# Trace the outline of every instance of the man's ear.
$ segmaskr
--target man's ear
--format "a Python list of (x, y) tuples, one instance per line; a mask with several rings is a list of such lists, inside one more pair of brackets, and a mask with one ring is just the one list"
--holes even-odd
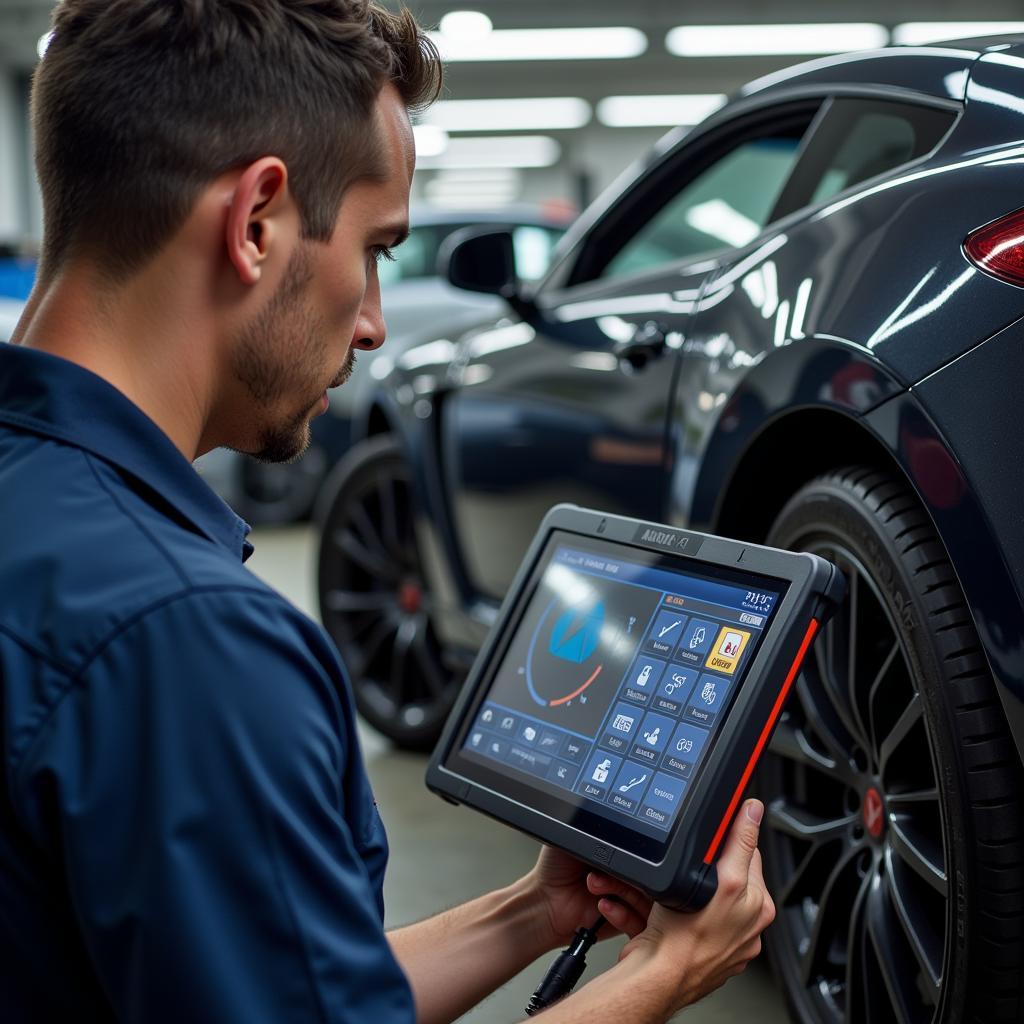
[(238, 180), (230, 200), (226, 229), (226, 242), (228, 256), (243, 284), (252, 285), (260, 280), (263, 267), (276, 246), (290, 246), (288, 219), (288, 213), (294, 214), (294, 204), (288, 188), (288, 175), (286, 165), (277, 157), (263, 157), (245, 168)]

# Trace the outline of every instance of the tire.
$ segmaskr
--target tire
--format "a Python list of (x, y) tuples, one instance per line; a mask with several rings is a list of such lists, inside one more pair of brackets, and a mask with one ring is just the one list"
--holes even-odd
[(415, 750), (429, 750), (438, 738), (464, 676), (465, 662), (451, 663), (438, 640), (431, 621), (433, 603), (417, 547), (410, 472), (398, 443), (384, 434), (356, 444), (329, 477), (316, 516), (319, 525), (318, 586), (321, 617), (348, 670), (357, 709), (366, 721), (400, 747)]
[(271, 464), (261, 462), (249, 456), (238, 456), (238, 482), (236, 503), (238, 514), (252, 525), (284, 525), (307, 518), (311, 512), (327, 470), (327, 455), (323, 448), (313, 444), (296, 462)]
[(779, 914), (766, 939), (768, 954), (785, 990), (794, 1019), (806, 1024), (898, 1024), (1020, 1022), (1024, 1016), (1021, 969), (1024, 958), (1024, 823), (1021, 766), (957, 576), (926, 513), (906, 484), (873, 468), (848, 468), (816, 479), (802, 488), (782, 510), (769, 533), (768, 544), (819, 553), (840, 565), (850, 585), (847, 601), (819, 637), (807, 659), (758, 776), (758, 789), (767, 806), (762, 841), (766, 877)]

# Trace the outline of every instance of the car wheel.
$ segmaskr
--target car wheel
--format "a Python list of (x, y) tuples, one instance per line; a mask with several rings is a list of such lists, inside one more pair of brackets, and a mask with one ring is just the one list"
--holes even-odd
[(431, 623), (432, 597), (423, 571), (416, 538), (411, 482), (408, 465), (395, 439), (380, 435), (357, 444), (330, 476), (317, 517), (321, 531), (318, 565), (319, 598), (322, 621), (334, 640), (349, 673), (358, 710), (370, 724), (401, 747), (426, 750), (436, 742), (466, 670), (449, 664)]
[(758, 788), (767, 805), (762, 841), (766, 878), (778, 906), (778, 919), (767, 935), (767, 949), (796, 1019), (807, 1024), (863, 1024), (1021, 1021), (1022, 999), (1024, 853), (1020, 763), (957, 577), (924, 509), (906, 485), (875, 469), (851, 468), (821, 477), (802, 488), (783, 509), (771, 529), (768, 544), (818, 553), (839, 565), (848, 578), (849, 593), (843, 607), (823, 630), (803, 668), (759, 775)]
[(282, 525), (304, 519), (312, 510), (327, 469), (327, 456), (323, 449), (314, 444), (294, 463), (264, 463), (247, 456), (239, 456), (237, 513), (251, 525)]

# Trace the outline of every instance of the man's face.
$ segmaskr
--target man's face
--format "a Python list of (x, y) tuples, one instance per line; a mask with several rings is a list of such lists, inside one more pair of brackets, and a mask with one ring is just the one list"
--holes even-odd
[(310, 421), (327, 409), (327, 390), (345, 383), (353, 369), (356, 349), (369, 350), (381, 346), (385, 336), (377, 274), (377, 261), (407, 233), (409, 192), (414, 164), (413, 140), (407, 112), (395, 87), (386, 85), (377, 101), (378, 128), (386, 178), (356, 182), (347, 190), (332, 239), (328, 243), (304, 242), (291, 258), (277, 291), (232, 345), (234, 374), (251, 400), (251, 421), (245, 425), (245, 442), (237, 447), (271, 463), (297, 458), (309, 445)]

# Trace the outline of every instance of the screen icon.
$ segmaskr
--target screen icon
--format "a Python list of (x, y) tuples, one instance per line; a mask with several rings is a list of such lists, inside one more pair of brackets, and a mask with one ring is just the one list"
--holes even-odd
[(650, 679), (652, 672), (652, 665), (646, 664), (638, 675), (635, 681), (635, 685), (641, 688), (646, 686)]
[(612, 723), (612, 729), (616, 731), (628, 734), (635, 723), (635, 719), (627, 715), (618, 713)]
[(715, 680), (706, 680), (701, 691), (701, 698), (704, 703), (710, 707), (714, 705), (717, 699), (716, 684)]
[(617, 787), (618, 791), (623, 794), (628, 792), (646, 781), (648, 777), (648, 773), (641, 774), (632, 776), (629, 781)]
[(598, 647), (605, 620), (605, 610), (604, 603), (599, 601), (591, 607), (582, 611), (577, 608), (569, 608), (558, 618), (553, 629), (549, 644), (549, 652), (555, 657), (578, 664), (590, 658)]
[(745, 648), (752, 634), (749, 632), (726, 626), (721, 628), (714, 643), (713, 648), (706, 661), (706, 667), (730, 675), (734, 673)]
[(653, 730), (643, 732), (643, 738), (650, 746), (655, 747), (657, 746), (661, 733), (660, 726), (656, 726)]
[(595, 766), (591, 776), (591, 780), (601, 785), (607, 781), (612, 764), (611, 759), (605, 758)]

